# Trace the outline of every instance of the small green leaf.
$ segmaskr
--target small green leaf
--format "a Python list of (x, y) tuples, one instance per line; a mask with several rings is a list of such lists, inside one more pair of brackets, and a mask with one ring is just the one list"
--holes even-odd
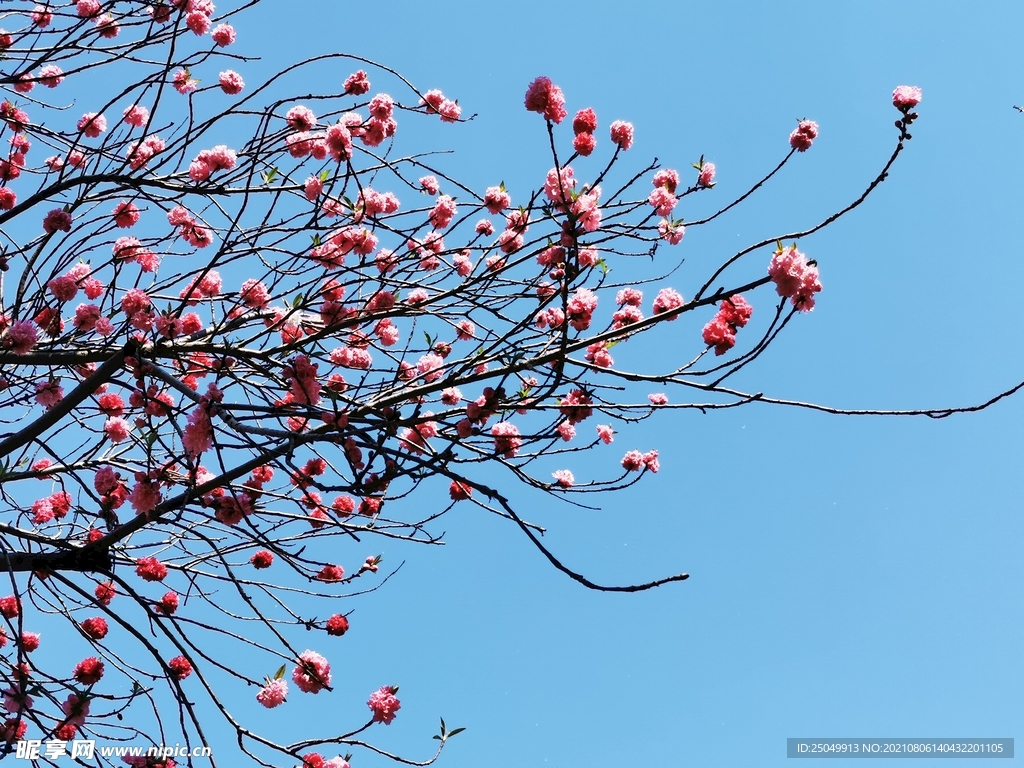
[(312, 236), (312, 245), (315, 247), (319, 247), (322, 242), (320, 235), (317, 233)]
[(446, 726), (442, 716), (440, 719), (441, 734), (444, 735), (446, 732)]
[(454, 729), (447, 734), (448, 738), (450, 738), (466, 730), (463, 726), (458, 728)]
[(276, 672), (274, 676), (274, 680), (279, 680), (283, 678), (285, 674), (286, 669), (286, 665), (282, 665)]
[(330, 176), (330, 172), (329, 169), (324, 169), (319, 175), (319, 180), (322, 182), (326, 182)]

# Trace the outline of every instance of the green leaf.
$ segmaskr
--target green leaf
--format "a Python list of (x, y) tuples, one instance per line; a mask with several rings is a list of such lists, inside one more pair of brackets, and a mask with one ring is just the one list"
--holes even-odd
[(275, 179), (279, 172), (278, 168), (274, 167), (267, 171), (261, 172), (261, 176), (265, 184), (269, 184)]
[(276, 672), (274, 676), (274, 680), (278, 680), (283, 678), (285, 674), (286, 669), (286, 665), (282, 665)]
[(463, 726), (458, 728), (454, 729), (448, 733), (448, 739), (466, 730)]
[(319, 180), (322, 182), (326, 182), (330, 176), (330, 169), (324, 169), (319, 175)]
[(446, 732), (446, 726), (442, 716), (440, 719), (441, 734), (444, 735)]
[(430, 335), (425, 331), (424, 332), (424, 336), (428, 347), (432, 347), (433, 345), (433, 341)]
[(313, 247), (319, 247), (322, 242), (320, 235), (317, 233), (312, 236), (312, 243)]

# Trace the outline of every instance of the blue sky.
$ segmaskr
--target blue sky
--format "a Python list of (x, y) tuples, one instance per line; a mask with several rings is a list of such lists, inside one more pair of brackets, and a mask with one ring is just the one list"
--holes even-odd
[[(663, 470), (588, 511), (521, 494), (519, 507), (550, 530), (545, 542), (569, 564), (600, 581), (625, 583), (688, 570), (690, 581), (631, 596), (590, 593), (552, 570), (512, 526), (463, 508), (445, 522), (447, 547), (384, 551), (407, 564), (385, 589), (356, 603), (347, 662), (336, 663), (339, 685), (328, 709), (291, 708), (290, 728), (358, 713), (367, 692), (385, 682), (401, 684), (402, 712), (377, 743), (425, 757), (438, 716), (467, 729), (445, 751), (444, 766), (783, 765), (787, 736), (1022, 736), (1023, 540), (1020, 476), (1022, 397), (977, 414), (941, 420), (839, 417), (763, 405), (716, 413), (677, 412), (620, 434), (615, 447), (659, 447)], [(1022, 280), (1020, 224), (1023, 117), (1010, 107), (1020, 101), (1020, 5), (929, 2), (787, 5), (759, 3), (446, 4), (394, 3), (382, 14), (320, 0), (293, 21), (259, 10), (237, 21), (242, 40), (258, 38), (269, 72), (301, 51), (350, 51), (392, 66), (423, 89), (438, 87), (479, 117), (459, 127), (406, 119), (405, 145), (455, 149), (443, 167), (477, 189), (504, 179), (516, 200), (541, 183), (550, 164), (542, 120), (521, 107), (526, 84), (543, 73), (563, 87), (570, 111), (593, 105), (603, 128), (619, 117), (635, 123), (637, 140), (625, 161), (685, 168), (702, 154), (718, 165), (718, 187), (681, 213), (691, 220), (743, 191), (781, 157), (797, 117), (817, 120), (822, 136), (766, 192), (679, 245), (694, 270), (680, 272), (674, 285), (691, 296), (703, 269), (753, 241), (807, 226), (855, 198), (880, 168), (895, 142), (891, 89), (906, 82), (925, 90), (913, 139), (886, 183), (861, 208), (800, 246), (820, 267), (825, 289), (813, 314), (798, 317), (773, 349), (736, 381), (754, 391), (846, 407), (900, 408), (975, 404), (1024, 378), (1017, 293)], [(631, 354), (688, 356), (698, 343), (701, 318), (636, 341)], [(750, 299), (766, 313), (772, 298), (764, 289)]]

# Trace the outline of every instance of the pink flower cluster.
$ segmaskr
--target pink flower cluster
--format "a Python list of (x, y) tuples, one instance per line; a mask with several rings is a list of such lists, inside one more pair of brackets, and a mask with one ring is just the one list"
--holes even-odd
[[(658, 315), (663, 314), (681, 307), (685, 304), (683, 297), (676, 291), (671, 288), (666, 288), (659, 291), (653, 304), (653, 314)], [(674, 315), (667, 320), (672, 321), (677, 320), (678, 315)]]
[(384, 686), (371, 694), (367, 704), (373, 713), (373, 722), (383, 722), (386, 726), (394, 720), (397, 711), (401, 708), (400, 702), (395, 696), (398, 690), (398, 686)]
[(138, 170), (145, 167), (149, 160), (156, 154), (162, 151), (166, 146), (164, 140), (157, 136), (148, 136), (140, 142), (133, 142), (128, 144), (126, 154), (126, 158), (132, 170)]
[(816, 122), (808, 120), (800, 120), (796, 129), (789, 136), (790, 145), (798, 151), (803, 152), (810, 148), (814, 140), (818, 135), (818, 126)]
[(782, 247), (773, 254), (768, 271), (770, 277), (775, 282), (778, 295), (791, 298), (793, 306), (803, 312), (810, 312), (815, 304), (814, 294), (822, 290), (817, 265), (808, 261), (805, 255), (797, 250), (795, 245)]
[(596, 115), (592, 108), (587, 108), (577, 112), (572, 124), (575, 136), (573, 144), (575, 151), (582, 156), (589, 156), (595, 150), (596, 142), (595, 133), (598, 125)]
[(316, 694), (331, 685), (330, 665), (322, 655), (310, 650), (306, 650), (299, 655), (298, 662), (292, 673), (292, 679), (303, 692)]
[(637, 450), (633, 450), (626, 453), (621, 462), (622, 466), (627, 472), (632, 471), (638, 471), (645, 467), (653, 473), (657, 473), (660, 467), (657, 450), (653, 450), (643, 453)]
[(529, 86), (526, 93), (524, 103), (527, 110), (543, 114), (546, 119), (558, 124), (568, 115), (565, 106), (565, 98), (562, 90), (547, 77), (542, 76), (535, 79)]
[(617, 120), (612, 123), (610, 127), (610, 134), (612, 142), (620, 149), (624, 151), (630, 149), (633, 143), (634, 137), (634, 128), (632, 124), (621, 120)]
[(457, 122), (461, 115), (461, 108), (457, 101), (448, 99), (444, 95), (440, 90), (434, 89), (429, 91), (423, 96), (421, 103), (426, 107), (426, 111), (439, 114), (442, 122), (452, 123)]
[(195, 160), (190, 164), (189, 175), (192, 180), (198, 182), (207, 180), (216, 170), (230, 170), (235, 167), (237, 160), (237, 154), (225, 145), (218, 145), (213, 148), (201, 150)]
[(737, 294), (722, 301), (714, 318), (703, 328), (703, 339), (706, 344), (714, 346), (716, 355), (724, 354), (735, 345), (735, 335), (737, 330), (745, 326), (751, 317), (753, 309), (741, 295)]
[(920, 87), (914, 86), (901, 85), (894, 90), (892, 96), (894, 106), (905, 114), (918, 105), (922, 99), (922, 91)]

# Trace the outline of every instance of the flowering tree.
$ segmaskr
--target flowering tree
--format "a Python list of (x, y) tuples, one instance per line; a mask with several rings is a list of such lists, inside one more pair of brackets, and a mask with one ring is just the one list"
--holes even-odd
[[(398, 119), (463, 122), (462, 107), (438, 90), (422, 92), (388, 68), (343, 53), (300, 61), (253, 90), (228, 64), (244, 69), (230, 17), (250, 5), (219, 16), (210, 0), (81, 0), (63, 4), (10, 3), (0, 38), (3, 129), (11, 150), (0, 162), (0, 385), (3, 566), (8, 584), (0, 603), (5, 715), (0, 760), (25, 739), (208, 744), (205, 710), (219, 711), (243, 751), (265, 766), (287, 757), (312, 767), (347, 765), (348, 756), (324, 757), (358, 747), (409, 762), (370, 744), (364, 733), (398, 712), (397, 688), (386, 685), (368, 696), (368, 720), (340, 733), (283, 742), (247, 728), (244, 707), (285, 707), (286, 698), (332, 691), (331, 646), (350, 624), (325, 601), (364, 590), (382, 564), (373, 553), (353, 569), (342, 567), (369, 535), (436, 544), (435, 520), (462, 501), (511, 520), (554, 567), (591, 589), (635, 592), (688, 578), (685, 573), (635, 585), (599, 585), (564, 564), (541, 542), (542, 529), (516, 512), (507, 481), (561, 497), (623, 488), (660, 469), (657, 449), (628, 443), (628, 424), (671, 408), (716, 409), (760, 401), (836, 410), (734, 390), (728, 378), (760, 356), (790, 322), (811, 310), (822, 288), (818, 266), (796, 243), (860, 205), (887, 174), (909, 138), (921, 89), (896, 88), (896, 146), (876, 178), (850, 205), (803, 231), (772, 234), (686, 281), (686, 297), (670, 283), (686, 228), (709, 224), (761, 188), (819, 135), (816, 122), (799, 120), (784, 157), (763, 179), (708, 218), (683, 223), (681, 199), (715, 188), (715, 165), (701, 158), (690, 172), (624, 163), (635, 129), (618, 119), (603, 132), (592, 108), (569, 115), (562, 90), (543, 76), (529, 85), (524, 101), (550, 139), (551, 158), (536, 158), (538, 188), (514, 194), (501, 183), (478, 194), (417, 157), (399, 154)], [(691, 313), (705, 325), (681, 341), (688, 353), (663, 365), (616, 367), (617, 346)], [(579, 454), (625, 441), (597, 479), (577, 480)], [(62, 625), (71, 664), (48, 663), (39, 628)], [(617, 283), (616, 266), (634, 257), (652, 257), (656, 273)], [(332, 92), (301, 95), (310, 70), (337, 84)], [(125, 757), (131, 764), (173, 766), (175, 758)], [(400, 98), (372, 89), (371, 75), (401, 89)], [(419, 765), (433, 762), (451, 735), (442, 722), (437, 752)], [(766, 321), (751, 325), (756, 291)], [(87, 111), (68, 108), (70, 88)], [(669, 400), (671, 389), (700, 397)], [(902, 412), (945, 416), (954, 410)]]

